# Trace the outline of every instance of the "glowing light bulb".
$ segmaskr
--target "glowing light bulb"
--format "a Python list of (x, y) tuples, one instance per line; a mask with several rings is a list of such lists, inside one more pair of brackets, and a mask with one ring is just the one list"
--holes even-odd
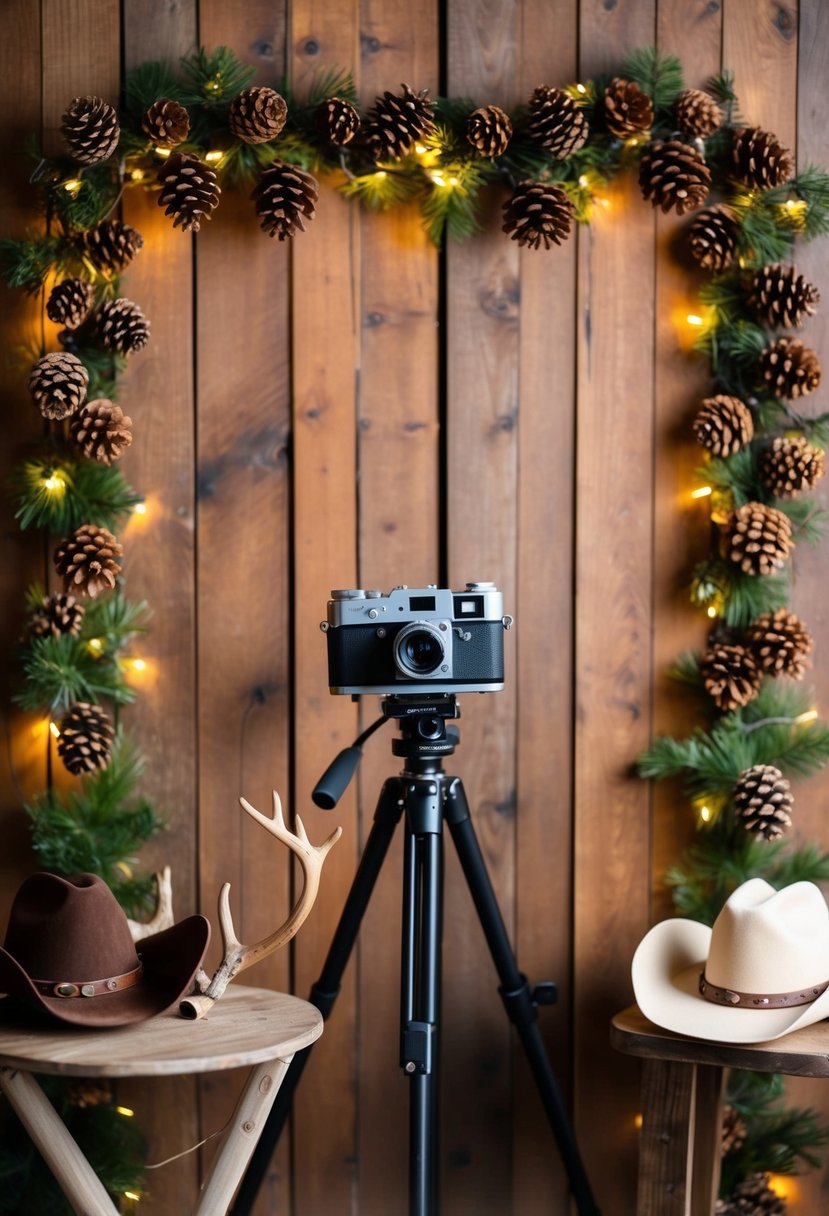
[(634, 1126), (636, 1130), (640, 1130), (643, 1126), (644, 1121), (642, 1113), (639, 1112), (634, 1115)]
[(712, 604), (707, 609), (707, 616), (712, 619), (714, 619), (718, 616), (717, 610)]
[(50, 721), (49, 725), (49, 729), (53, 737), (56, 739), (60, 738), (61, 734), (60, 730), (58, 726), (54, 721)]
[(205, 161), (209, 163), (217, 163), (222, 160), (224, 153), (220, 150), (214, 149), (207, 152), (205, 156)]
[(459, 179), (455, 176), (453, 176), (448, 179), (448, 185), (451, 187), (457, 187)]
[(811, 709), (796, 716), (794, 720), (796, 723), (801, 724), (814, 721), (818, 718), (818, 711), (815, 709)]
[(132, 182), (141, 182), (146, 177), (144, 170), (140, 168), (133, 168), (129, 175)]
[(115, 1106), (116, 1113), (128, 1118), (133, 1117), (135, 1113), (133, 1109), (127, 1107), (121, 1106)]
[(387, 175), (386, 171), (382, 170), (377, 170), (374, 174), (375, 179), (384, 179)]
[(707, 805), (703, 805), (700, 807), (699, 814), (700, 820), (705, 823), (710, 822), (712, 815), (711, 809)]
[(581, 83), (576, 83), (576, 91), (583, 95), (586, 95), (588, 89)]
[(164, 159), (168, 158), (171, 154), (172, 149), (163, 147), (156, 147), (155, 153), (159, 158)]
[(123, 1197), (136, 1203), (141, 1201), (141, 1195), (136, 1192), (127, 1190), (123, 1192)]
[(431, 180), (436, 186), (442, 187), (446, 185), (446, 180), (442, 173), (434, 172), (429, 175)]
[(686, 315), (686, 320), (689, 325), (696, 327), (701, 327), (704, 323), (702, 317), (697, 314), (690, 313)]
[(93, 656), (98, 657), (103, 653), (104, 647), (103, 639), (95, 637), (88, 640), (87, 645), (87, 649)]
[(427, 151), (426, 146), (421, 143), (415, 143), (415, 151), (416, 155), (420, 156), (424, 155)]
[(72, 178), (63, 183), (63, 189), (75, 199), (80, 191), (82, 184), (81, 180)]
[(146, 516), (147, 512), (147, 503), (142, 501), (136, 504), (133, 508), (133, 514), (140, 516)]
[(587, 176), (583, 173), (578, 179), (578, 183), (582, 188), (586, 188), (589, 183)]
[(699, 499), (712, 495), (712, 487), (708, 485), (705, 486), (702, 486), (695, 489), (691, 492), (691, 497), (694, 499)]
[(141, 658), (133, 658), (130, 662), (133, 670), (137, 672), (142, 672), (146, 670), (147, 664), (145, 660)]
[(43, 479), (43, 487), (51, 493), (55, 493), (64, 490), (66, 484), (64, 479), (58, 473), (54, 473)]

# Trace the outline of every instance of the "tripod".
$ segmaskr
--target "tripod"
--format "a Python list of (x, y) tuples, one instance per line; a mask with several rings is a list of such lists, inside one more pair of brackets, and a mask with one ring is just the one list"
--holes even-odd
[[(312, 987), (309, 999), (327, 1019), (331, 1012), (368, 903), (399, 821), (404, 820), (404, 878), (402, 923), (400, 1064), (410, 1083), (409, 1154), (409, 1216), (436, 1216), (439, 1210), (438, 1093), (440, 1046), (440, 998), (443, 880), (443, 823), (447, 824), (499, 978), (499, 991), (509, 1018), (517, 1030), (527, 1056), (566, 1171), (579, 1216), (599, 1216), (537, 1022), (537, 1006), (555, 1001), (555, 984), (545, 983), (532, 988), (518, 969), (475, 832), (462, 782), (443, 772), (443, 756), (453, 753), (460, 734), (446, 720), (459, 717), (455, 695), (432, 697), (386, 697), (382, 716), (331, 764), (313, 793), (314, 802), (328, 809), (336, 804), (358, 764), (363, 741), (389, 718), (399, 721), (401, 737), (392, 740), (392, 753), (406, 760), (399, 776), (386, 779), (378, 799), (373, 824), (319, 979)], [(238, 1193), (232, 1216), (248, 1215), (291, 1107), (292, 1096), (311, 1051), (310, 1047), (296, 1054), (279, 1092)]]

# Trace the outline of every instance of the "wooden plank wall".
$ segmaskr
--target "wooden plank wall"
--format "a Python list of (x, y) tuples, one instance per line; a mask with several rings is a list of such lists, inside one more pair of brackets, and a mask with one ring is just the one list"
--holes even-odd
[[(506, 638), (508, 687), (501, 695), (462, 699), (461, 746), (449, 768), (462, 776), (505, 920), (530, 980), (556, 979), (560, 1004), (539, 1016), (603, 1213), (622, 1216), (633, 1208), (638, 1070), (607, 1047), (608, 1017), (630, 1000), (629, 957), (646, 927), (669, 910), (660, 876), (692, 832), (673, 789), (650, 790), (629, 772), (653, 731), (684, 730), (691, 720), (663, 677), (673, 657), (702, 638), (682, 591), (684, 573), (705, 542), (706, 518), (688, 499), (697, 454), (686, 430), (706, 372), (688, 360), (678, 319), (690, 309), (697, 281), (671, 254), (678, 223), (644, 206), (632, 182), (610, 190), (590, 229), (558, 251), (525, 254), (499, 232), (501, 195), (494, 191), (481, 235), (440, 255), (424, 239), (416, 214), (363, 215), (324, 186), (314, 224), (290, 246), (268, 241), (257, 229), (249, 200), (225, 194), (215, 219), (194, 242), (169, 227), (152, 197), (131, 193), (122, 206), (147, 242), (126, 289), (152, 318), (152, 346), (132, 361), (123, 396), (137, 433), (124, 470), (149, 501), (147, 522), (126, 532), (130, 589), (153, 604), (146, 687), (129, 719), (151, 761), (147, 788), (170, 812), (170, 830), (145, 853), (146, 866), (173, 863), (179, 917), (199, 907), (214, 919), (219, 884), (230, 879), (241, 936), (258, 937), (285, 915), (294, 886), (289, 862), (262, 844), (235, 804), (240, 793), (264, 807), (274, 786), (320, 840), (340, 821), (345, 834), (327, 863), (319, 904), (294, 945), (250, 978), (304, 994), (317, 975), (356, 866), (383, 779), (396, 771), (387, 730), (368, 745), (359, 778), (333, 814), (314, 809), (308, 795), (322, 768), (376, 711), (327, 694), (325, 648), (318, 629), (330, 588), (496, 579), (518, 624)], [(7, 0), (2, 12), (2, 132), (10, 170), (0, 183), (2, 235), (26, 230), (21, 137), (40, 126), (51, 139), (67, 101), (78, 92), (115, 96), (121, 67), (226, 43), (272, 84), (287, 70), (300, 95), (320, 67), (352, 67), (362, 104), (402, 82), (515, 108), (541, 83), (563, 84), (615, 66), (631, 47), (654, 43), (683, 57), (688, 84), (700, 85), (722, 65), (735, 69), (744, 114), (798, 149), (799, 162), (829, 164), (825, 109), (829, 24), (822, 0), (615, 0), (424, 0), (177, 0)], [(299, 1087), (293, 1118), (258, 1197), (256, 1216), (386, 1215), (406, 1210), (407, 1088), (398, 1066), (400, 849), (395, 841), (374, 896), (334, 1014)], [(450, 844), (447, 857), (444, 957), (442, 1153), (444, 1216), (566, 1213), (567, 1185), (527, 1067), (506, 1022), (479, 927)], [(153, 1160), (184, 1149), (222, 1125), (238, 1076), (131, 1086)], [(8, 714), (9, 762), (0, 766), (0, 900), (4, 913), (19, 879), (33, 867), (20, 803), (42, 786), (45, 742), (35, 723)], [(4, 661), (17, 631), (24, 585), (45, 568), (3, 507), (0, 636)], [(815, 632), (817, 703), (829, 707), (829, 625), (819, 553), (797, 554), (796, 606)], [(142, 1212), (176, 1216), (191, 1204), (204, 1163), (194, 1153), (150, 1175)], [(4, 469), (35, 431), (18, 368), (4, 360)], [(4, 295), (3, 342), (10, 351), (37, 331), (37, 305)], [(825, 837), (826, 781), (816, 780), (797, 806), (803, 835)], [(824, 1209), (829, 1172), (802, 1179), (792, 1213)], [(800, 262), (829, 297), (829, 252), (816, 245)], [(829, 363), (829, 322), (824, 308), (808, 337)], [(829, 1094), (801, 1082), (796, 1097), (829, 1110)]]

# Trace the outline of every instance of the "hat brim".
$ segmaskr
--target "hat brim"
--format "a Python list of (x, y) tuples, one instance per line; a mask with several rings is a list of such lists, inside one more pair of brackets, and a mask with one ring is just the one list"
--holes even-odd
[(141, 940), (135, 946), (143, 966), (142, 978), (133, 988), (88, 998), (62, 998), (43, 995), (12, 955), (0, 946), (0, 992), (34, 1003), (62, 1022), (81, 1026), (100, 1027), (124, 1025), (148, 1019), (176, 1005), (190, 990), (210, 939), (210, 922), (202, 915), (193, 915), (159, 933)]
[(701, 996), (698, 989), (699, 977), (708, 957), (712, 932), (708, 926), (690, 920), (676, 918), (661, 922), (648, 932), (635, 952), (632, 964), (632, 977), (635, 999), (642, 1013), (654, 1024), (685, 1036), (728, 1043), (759, 1043), (776, 1039), (800, 1027), (810, 1025), (829, 1016), (829, 989), (810, 1004), (779, 1009), (741, 1009), (715, 1004)]

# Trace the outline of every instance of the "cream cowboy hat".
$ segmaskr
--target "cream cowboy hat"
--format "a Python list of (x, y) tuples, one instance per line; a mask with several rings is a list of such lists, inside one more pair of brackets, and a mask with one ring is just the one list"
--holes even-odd
[(693, 1037), (733, 1043), (753, 1043), (776, 1039), (793, 1030), (829, 1017), (829, 909), (819, 888), (811, 882), (799, 881), (778, 891), (763, 880), (755, 877), (734, 890), (711, 928), (689, 919), (670, 919), (656, 925), (645, 935), (632, 960), (632, 979), (637, 1004), (648, 1019), (666, 1029)]

